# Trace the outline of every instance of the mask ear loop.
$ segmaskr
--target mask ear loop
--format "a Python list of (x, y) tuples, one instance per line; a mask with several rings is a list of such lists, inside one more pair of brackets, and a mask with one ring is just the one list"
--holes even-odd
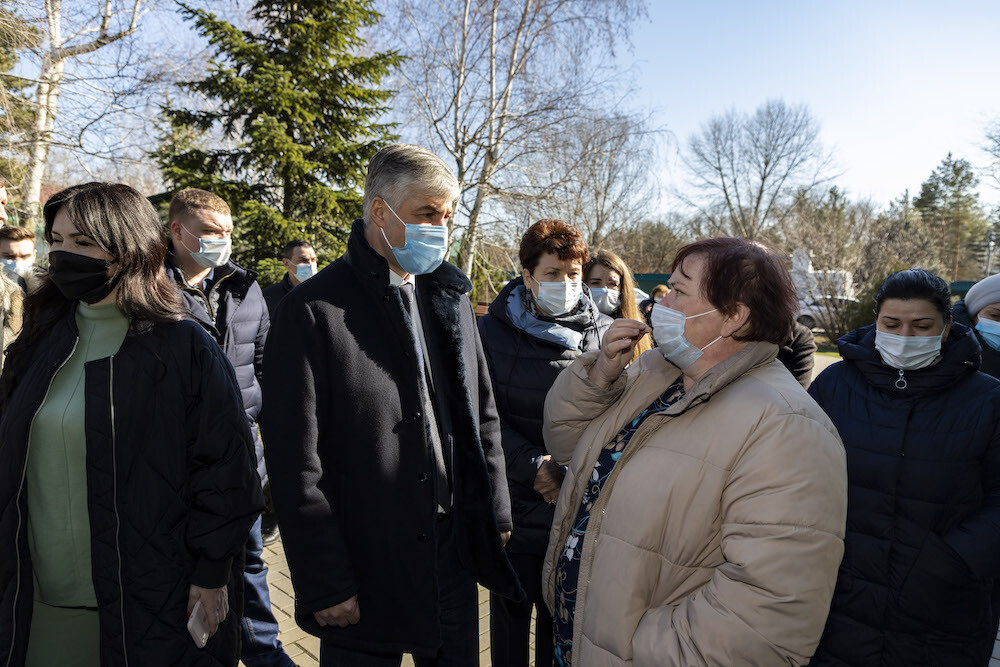
[(703, 352), (709, 347), (715, 343), (723, 338), (721, 335), (702, 348), (699, 349)]
[(394, 248), (388, 240), (385, 234), (384, 229), (380, 227), (380, 230), (387, 245), (390, 249)]
[[(198, 250), (193, 250), (183, 241), (179, 243), (181, 243), (190, 253), (194, 253), (201, 252), (201, 245), (199, 241)], [(185, 233), (192, 233), (183, 225), (179, 225), (184, 229)], [(199, 238), (200, 242), (200, 236), (195, 238)]]
[[(404, 225), (404, 245), (399, 247), (401, 248), (406, 246), (405, 237), (405, 228), (406, 224), (398, 215), (383, 197), (382, 201), (385, 205), (392, 213), (397, 219), (400, 223)], [(390, 248), (394, 248), (393, 247), (385, 235), (384, 228), (380, 227), (380, 230), (387, 244)]]

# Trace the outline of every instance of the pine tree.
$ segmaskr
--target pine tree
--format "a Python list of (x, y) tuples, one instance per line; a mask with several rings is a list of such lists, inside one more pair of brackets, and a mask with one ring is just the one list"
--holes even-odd
[(963, 159), (954, 159), (950, 152), (923, 184), (919, 195), (913, 202), (914, 207), (920, 214), (924, 225), (932, 233), (940, 263), (947, 267), (949, 280), (978, 279), (981, 274), (979, 262), (971, 245), (981, 241), (986, 231), (986, 221), (976, 188), (980, 182), (971, 163)]
[(395, 51), (363, 55), (367, 42), (358, 33), (380, 19), (372, 0), (258, 0), (250, 13), (259, 29), (242, 30), (208, 12), (181, 4), (182, 12), (209, 41), (214, 53), (206, 77), (181, 84), (182, 89), (211, 102), (209, 109), (189, 110), (176, 103), (163, 108), (171, 128), (155, 155), (166, 181), (175, 188), (199, 187), (223, 196), (234, 210), (234, 255), (237, 261), (262, 271), (264, 279), (280, 276), (278, 259), (283, 245), (294, 238), (306, 238), (315, 245), (322, 262), (342, 252), (352, 220), (359, 216), (367, 162), (379, 148), (395, 139), (392, 125), (379, 122), (392, 92), (378, 87), (385, 75), (402, 61)]

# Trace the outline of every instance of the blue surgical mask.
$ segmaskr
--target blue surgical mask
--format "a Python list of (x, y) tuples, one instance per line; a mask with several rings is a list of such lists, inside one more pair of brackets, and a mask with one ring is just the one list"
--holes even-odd
[(198, 237), (199, 245), (198, 251), (192, 251), (187, 244), (182, 242), (182, 244), (191, 254), (192, 259), (198, 264), (204, 268), (215, 268), (220, 267), (227, 263), (231, 255), (232, 242), (230, 238), (219, 239)]
[(905, 336), (882, 331), (876, 329), (875, 346), (885, 365), (901, 371), (922, 369), (930, 365), (940, 356), (942, 344), (943, 333), (935, 336)]
[(600, 312), (606, 315), (611, 315), (618, 309), (620, 302), (620, 291), (614, 289), (591, 287), (590, 292), (591, 298), (594, 303)]
[(386, 206), (405, 227), (405, 245), (399, 248), (392, 247), (385, 235), (385, 230), (381, 229), (382, 235), (389, 246), (399, 266), (406, 272), (412, 275), (421, 275), (430, 273), (437, 269), (443, 262), (447, 251), (448, 243), (448, 232), (446, 227), (428, 224), (421, 225), (406, 223), (398, 216), (388, 203), (383, 201)]
[(717, 311), (715, 309), (691, 316), (658, 303), (653, 306), (651, 317), (651, 322), (653, 330), (653, 337), (660, 351), (666, 359), (682, 370), (686, 369), (696, 362), (702, 355), (704, 350), (722, 338), (721, 335), (700, 349), (688, 341), (684, 336), (686, 320), (700, 317)]
[(548, 316), (557, 317), (567, 314), (577, 306), (582, 296), (582, 282), (555, 281), (547, 282), (538, 281), (539, 292), (535, 302)]
[(995, 350), (1000, 350), (1000, 322), (995, 321), (979, 317), (975, 328), (979, 333), (982, 338), (989, 346)]
[(25, 277), (30, 273), (33, 267), (33, 260), (29, 259), (19, 260), (9, 259), (3, 258), (5, 259), (0, 259), (0, 263), (3, 267), (16, 274)]
[(317, 264), (315, 263), (297, 264), (295, 273), (296, 277), (300, 282), (304, 281), (318, 273)]

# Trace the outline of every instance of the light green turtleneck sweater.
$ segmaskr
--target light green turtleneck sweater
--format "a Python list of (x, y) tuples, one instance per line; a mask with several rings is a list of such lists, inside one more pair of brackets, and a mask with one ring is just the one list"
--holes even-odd
[(111, 356), (120, 349), (130, 324), (114, 303), (95, 307), (81, 302), (75, 312), (80, 338), (71, 357), (56, 374), (31, 427), (27, 474), (28, 538), (35, 584), (35, 599), (49, 605), (65, 607), (97, 607), (92, 577), (87, 484), (85, 421), (85, 363)]

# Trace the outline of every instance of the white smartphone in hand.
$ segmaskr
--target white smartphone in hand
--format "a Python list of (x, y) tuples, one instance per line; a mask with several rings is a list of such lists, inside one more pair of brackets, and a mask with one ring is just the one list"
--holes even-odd
[(195, 605), (189, 618), (187, 624), (187, 628), (194, 642), (199, 649), (204, 648), (209, 638), (209, 627), (204, 609), (201, 600), (198, 600)]

